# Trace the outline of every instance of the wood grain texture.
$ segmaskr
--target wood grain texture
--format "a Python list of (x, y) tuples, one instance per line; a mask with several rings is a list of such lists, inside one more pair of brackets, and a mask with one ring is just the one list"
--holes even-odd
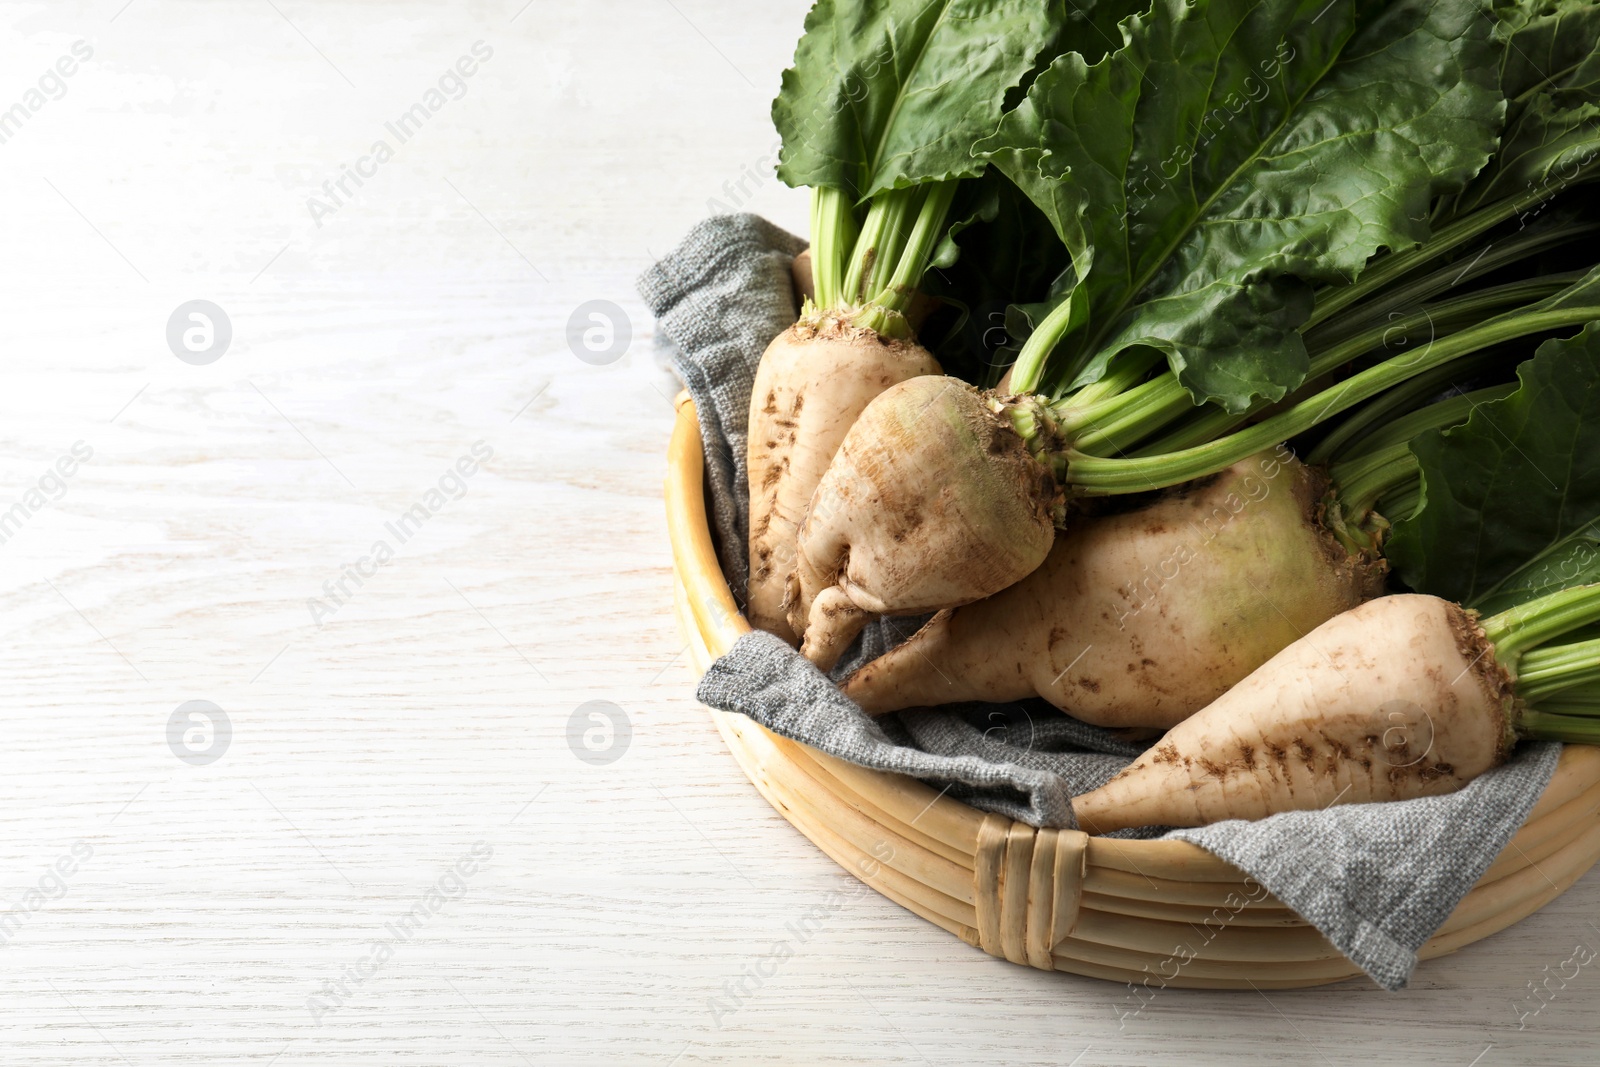
[[(671, 611), (671, 574), (659, 492), (674, 395), (630, 279), (718, 200), (802, 227), (805, 199), (764, 178), (774, 142), (766, 111), (806, 5), (653, 0), (599, 4), (112, 1), (6, 4), (0, 110), (18, 101), (81, 39), (94, 54), (0, 146), (8, 238), (0, 248), (0, 513), (11, 507), (80, 439), (95, 454), (0, 547), (1, 880), (15, 922), (0, 925), (0, 1063), (93, 1064), (951, 1063), (1156, 1064), (1580, 1063), (1592, 1058), (1600, 966), (1556, 978), (1578, 944), (1600, 948), (1595, 875), (1525, 923), (1420, 971), (1411, 991), (1388, 997), (1359, 982), (1310, 992), (1163, 993), (1134, 1018), (1127, 988), (998, 962), (866, 891), (786, 824), (745, 781), (693, 694)], [(495, 455), (331, 617), (315, 623), (307, 605), (480, 439)], [(319, 227), (306, 206), (481, 39), (494, 56)], [(317, 1015), (307, 1001), (361, 962), (478, 841), (494, 852), (337, 1007)], [(209, 367), (180, 363), (164, 340), (168, 315), (192, 298), (217, 302), (233, 322), (232, 346)], [(567, 346), (567, 318), (590, 299), (613, 300), (631, 319), (633, 342), (615, 364), (583, 364)], [(219, 760), (192, 767), (168, 748), (168, 717), (190, 699), (224, 708), (234, 735)], [(608, 766), (582, 762), (567, 739), (573, 711), (589, 700), (613, 701), (631, 720), (631, 744)], [(1551, 976), (1547, 1007), (1517, 1027), (1528, 983)], [(61, 884), (48, 872), (82, 842)]]

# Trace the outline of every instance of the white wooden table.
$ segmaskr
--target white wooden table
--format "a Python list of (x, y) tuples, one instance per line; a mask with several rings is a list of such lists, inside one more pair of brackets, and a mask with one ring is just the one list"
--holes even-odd
[[(1126, 989), (998, 963), (860, 888), (776, 815), (739, 774), (699, 705), (670, 612), (669, 560), (659, 495), (675, 383), (661, 367), (631, 278), (718, 201), (803, 227), (805, 199), (772, 180), (768, 102), (799, 31), (804, 3), (661, 0), (606, 4), (103, 0), (94, 3), (6, 3), (0, 110), (22, 104), (0, 146), (5, 235), (0, 261), (0, 626), (0, 872), (0, 1064), (880, 1063), (1198, 1064), (1407, 1062), (1444, 1065), (1593, 1062), (1600, 965), (1555, 979), (1577, 945), (1600, 947), (1600, 878), (1593, 876), (1523, 925), (1421, 971), (1409, 992), (1389, 997), (1364, 984), (1269, 996), (1168, 993), (1125, 1025)], [(567, 343), (568, 316), (590, 299), (618, 304), (632, 340), (614, 363), (583, 363)], [(214, 363), (180, 361), (167, 341), (168, 317), (192, 299), (220, 306), (233, 336)], [(632, 731), (609, 764), (583, 758), (589, 700), (620, 706)], [(1528, 984), (1551, 976), (1547, 1006), (1517, 1025)], [(792, 924), (833, 900), (811, 934), (797, 939)], [(209, 717), (172, 716), (189, 701), (211, 702)]]

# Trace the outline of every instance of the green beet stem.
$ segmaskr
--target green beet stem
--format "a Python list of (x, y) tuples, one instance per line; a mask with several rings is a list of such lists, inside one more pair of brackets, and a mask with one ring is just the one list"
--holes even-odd
[(1579, 744), (1600, 744), (1600, 719), (1547, 712), (1541, 709), (1524, 708), (1514, 713), (1513, 720), (1514, 729), (1519, 736), (1533, 740), (1545, 740)]
[(1600, 684), (1600, 638), (1535, 648), (1523, 654), (1518, 665), (1517, 693), (1528, 701), (1537, 702), (1542, 698), (1576, 686)]
[(1525, 654), (1564, 635), (1600, 620), (1600, 583), (1576, 586), (1539, 597), (1483, 619), (1481, 623), (1486, 636), (1494, 646), (1497, 658), (1510, 670), (1520, 673), (1520, 660)]
[(1445, 363), (1499, 343), (1543, 331), (1582, 325), (1600, 314), (1600, 305), (1508, 314), (1435, 341), (1418, 352), (1398, 356), (1357, 373), (1330, 388), (1298, 402), (1248, 428), (1195, 447), (1161, 456), (1126, 458), (1093, 457), (1071, 449), (1064, 458), (1071, 490), (1088, 496), (1137, 492), (1174, 485), (1218, 471), (1256, 452), (1286, 440), (1391, 387)]
[(845, 263), (856, 238), (856, 227), (849, 197), (840, 190), (818, 186), (812, 193), (810, 222), (811, 236), (811, 258), (815, 306), (826, 311), (837, 308), (842, 295)]

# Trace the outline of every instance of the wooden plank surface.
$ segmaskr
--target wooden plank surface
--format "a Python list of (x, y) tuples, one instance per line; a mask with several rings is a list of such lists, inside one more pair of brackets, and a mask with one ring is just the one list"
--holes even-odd
[[(1, 107), (27, 110), (0, 145), (7, 228), (0, 260), (0, 515), (14, 515), (0, 550), (0, 879), (0, 1063), (110, 1064), (921, 1063), (1156, 1064), (1589, 1063), (1600, 967), (1564, 962), (1600, 947), (1594, 875), (1528, 922), (1423, 970), (1409, 992), (1389, 997), (1360, 982), (1312, 992), (1162, 993), (1144, 1007), (1126, 988), (1002, 964), (868, 893), (782, 821), (744, 780), (700, 707), (670, 611), (671, 575), (659, 493), (674, 390), (630, 279), (718, 201), (802, 227), (805, 199), (770, 179), (769, 103), (805, 5), (653, 0), (598, 4), (110, 1), (6, 4)], [(168, 317), (192, 299), (223, 308), (233, 339), (215, 363), (184, 363), (167, 344)], [(615, 303), (632, 336), (614, 363), (586, 364), (568, 344), (568, 318), (593, 299)], [(203, 730), (168, 741), (172, 716), (190, 700), (223, 709), (232, 737)], [(627, 737), (588, 717), (596, 700), (623, 710)], [(370, 172), (335, 203), (322, 191), (349, 167)], [(423, 519), (403, 542), (386, 526), (420, 504)], [(388, 127), (420, 103), (426, 113), (402, 142)]]

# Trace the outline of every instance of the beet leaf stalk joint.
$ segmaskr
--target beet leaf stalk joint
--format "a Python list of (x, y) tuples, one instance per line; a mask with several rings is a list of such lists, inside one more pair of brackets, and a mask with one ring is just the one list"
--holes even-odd
[(1592, 692), (1600, 682), (1600, 639), (1562, 640), (1600, 621), (1600, 584), (1589, 584), (1553, 592), (1479, 621), (1500, 665), (1515, 679), (1516, 703), (1511, 716), (1513, 729), (1519, 737), (1575, 743), (1600, 743), (1600, 707), (1587, 708), (1563, 700), (1570, 693)]

